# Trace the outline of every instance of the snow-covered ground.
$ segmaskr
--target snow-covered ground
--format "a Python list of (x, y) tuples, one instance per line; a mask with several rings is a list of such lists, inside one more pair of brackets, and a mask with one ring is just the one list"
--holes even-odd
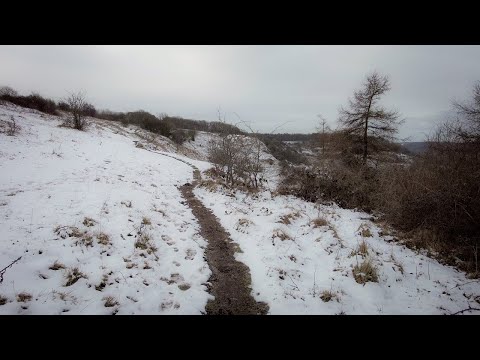
[(208, 147), (210, 141), (218, 139), (220, 137), (216, 134), (210, 133), (202, 131), (196, 131), (195, 136), (195, 141), (188, 141), (183, 144), (184, 147), (196, 153), (198, 159), (206, 161), (208, 157)]
[[(479, 307), (480, 297), (480, 282), (467, 279), (463, 273), (393, 242), (389, 236), (380, 236), (378, 227), (370, 221), (368, 214), (343, 209), (333, 206), (320, 206), (289, 196), (272, 196), (269, 190), (256, 195), (247, 195), (238, 191), (234, 193), (219, 189), (213, 193), (203, 188), (196, 188), (195, 193), (213, 212), (231, 235), (231, 239), (239, 244), (241, 250), (235, 257), (250, 268), (252, 279), (252, 293), (256, 300), (268, 302), (271, 314), (450, 314), (470, 307)], [(376, 270), (378, 282), (357, 283), (353, 275), (353, 268), (367, 260)]]
[(58, 118), (42, 114), (32, 110), (0, 105), (0, 120), (9, 120), (13, 115), (22, 130), (15, 136), (0, 135), (0, 270), (21, 256), (21, 260), (5, 271), (4, 280), (0, 285), (0, 314), (201, 314), (210, 296), (205, 287), (211, 272), (204, 258), (205, 241), (198, 233), (198, 225), (189, 208), (184, 204), (177, 186), (192, 180), (192, 168), (171, 158), (136, 147), (134, 141), (138, 140), (132, 130), (107, 121), (95, 121), (83, 132), (57, 126), (62, 122)]

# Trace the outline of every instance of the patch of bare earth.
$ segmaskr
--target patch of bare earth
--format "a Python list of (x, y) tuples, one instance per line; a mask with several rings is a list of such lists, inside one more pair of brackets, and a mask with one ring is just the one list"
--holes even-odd
[(236, 260), (234, 256), (235, 250), (235, 245), (229, 237), (229, 235), (221, 225), (215, 215), (208, 209), (195, 197), (193, 190), (200, 179), (200, 172), (195, 168), (194, 175), (194, 181), (192, 185), (188, 183), (180, 187), (181, 192), (187, 203), (200, 224), (200, 234), (207, 240), (208, 244), (206, 251), (206, 258), (212, 272), (209, 282), (211, 283), (210, 292), (216, 299), (209, 301), (206, 306), (206, 312), (210, 315), (260, 315), (267, 314), (268, 310), (268, 304), (261, 302), (256, 302), (251, 295), (251, 279), (249, 268), (244, 264)]

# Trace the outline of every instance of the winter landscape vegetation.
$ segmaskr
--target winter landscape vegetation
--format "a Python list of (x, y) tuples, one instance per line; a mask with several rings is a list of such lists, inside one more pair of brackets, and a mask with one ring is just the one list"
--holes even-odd
[(449, 117), (433, 122), (429, 133), (410, 141), (399, 136), (399, 129), (406, 125), (404, 112), (384, 100), (395, 87), (395, 78), (384, 72), (366, 69), (344, 101), (336, 104), (336, 118), (327, 120), (320, 109), (310, 119), (312, 131), (284, 131), (285, 120), (275, 120), (270, 131), (260, 131), (255, 121), (217, 107), (214, 118), (203, 120), (138, 109), (133, 102), (128, 110), (106, 109), (93, 98), (91, 90), (78, 90), (76, 84), (61, 82), (64, 92), (58, 97), (16, 89), (13, 80), (0, 86), (0, 314), (137, 314), (272, 315), (441, 314), (454, 315), (480, 314), (480, 271), (478, 261), (480, 237), (480, 83), (473, 79), (465, 97), (448, 103)]

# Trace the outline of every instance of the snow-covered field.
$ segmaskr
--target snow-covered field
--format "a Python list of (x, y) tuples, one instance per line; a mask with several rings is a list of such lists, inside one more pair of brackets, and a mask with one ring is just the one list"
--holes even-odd
[(204, 284), (208, 281), (210, 270), (203, 256), (204, 240), (198, 233), (198, 225), (189, 208), (184, 204), (177, 186), (192, 180), (192, 168), (176, 160), (135, 147), (134, 140), (139, 140), (128, 131), (112, 130), (108, 122), (97, 121), (91, 124), (86, 132), (59, 127), (60, 120), (31, 110), (0, 105), (0, 119), (7, 120), (13, 115), (22, 129), (17, 136), (0, 135), (0, 270), (21, 256), (21, 260), (5, 272), (3, 281), (0, 285), (0, 314), (201, 314), (210, 296)]
[[(235, 257), (250, 268), (252, 279), (252, 293), (256, 300), (268, 302), (271, 314), (450, 314), (470, 307), (479, 307), (480, 297), (480, 282), (467, 279), (464, 274), (391, 241), (391, 236), (379, 236), (380, 229), (370, 221), (367, 214), (330, 206), (321, 206), (306, 202), (290, 196), (272, 196), (269, 190), (256, 195), (249, 195), (239, 192), (234, 193), (219, 189), (215, 193), (202, 188), (196, 188), (195, 193), (213, 212), (231, 235), (231, 239), (239, 244), (241, 250)], [(353, 268), (367, 261), (377, 270), (378, 282), (357, 283), (353, 275)]]

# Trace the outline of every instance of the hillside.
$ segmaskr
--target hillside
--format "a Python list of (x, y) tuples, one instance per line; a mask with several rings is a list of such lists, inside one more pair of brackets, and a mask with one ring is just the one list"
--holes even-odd
[[(86, 131), (82, 132), (60, 126), (63, 121), (58, 117), (10, 105), (0, 105), (0, 121), (6, 123), (13, 115), (20, 129), (14, 137), (0, 132), (0, 270), (22, 257), (4, 272), (0, 290), (0, 314), (212, 314), (212, 304), (229, 307), (217, 301), (226, 295), (221, 286), (236, 273), (239, 265), (249, 274), (239, 283), (253, 308), (262, 303), (262, 310), (269, 314), (454, 314), (480, 302), (480, 283), (467, 279), (464, 273), (405, 247), (365, 213), (309, 203), (296, 198), (277, 194), (278, 164), (264, 147), (262, 157), (268, 182), (259, 193), (248, 193), (208, 183), (207, 144), (217, 135), (198, 131), (195, 141), (179, 146), (161, 136), (156, 136), (132, 126), (124, 127), (115, 122), (90, 118)], [(218, 254), (224, 248), (232, 253), (225, 257), (231, 264), (214, 265), (213, 251)], [(215, 232), (221, 233), (224, 246)], [(217, 313), (229, 313), (227, 307)]]

